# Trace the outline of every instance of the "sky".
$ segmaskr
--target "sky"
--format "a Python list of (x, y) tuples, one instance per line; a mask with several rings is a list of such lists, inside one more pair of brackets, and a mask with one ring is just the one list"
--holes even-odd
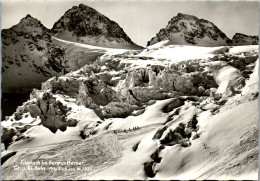
[(161, 28), (165, 28), (169, 21), (180, 12), (183, 13), (197, 16), (199, 18), (205, 19), (212, 22), (230, 38), (236, 33), (242, 33), (250, 35), (258, 35), (258, 11), (259, 1), (193, 1), (153, 0), (123, 1), (107, 0), (103, 1), (69, 0), (2, 0), (2, 29), (9, 28), (17, 23), (28, 14), (39, 20), (48, 28), (52, 28), (53, 24), (69, 9), (73, 6), (78, 5), (82, 3), (95, 9), (112, 20), (118, 23), (132, 40), (134, 42), (140, 45), (145, 46), (150, 39), (156, 35)]

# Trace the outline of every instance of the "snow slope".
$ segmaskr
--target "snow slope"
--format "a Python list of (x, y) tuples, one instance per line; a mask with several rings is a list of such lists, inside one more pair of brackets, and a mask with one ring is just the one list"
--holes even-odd
[[(162, 151), (160, 155), (163, 158), (160, 164), (156, 165), (155, 170), (159, 170), (158, 176), (157, 174), (155, 178), (166, 179), (176, 179), (180, 180), (185, 179), (245, 179), (257, 179), (257, 173), (258, 171), (257, 166), (258, 144), (257, 140), (258, 130), (258, 103), (257, 100), (249, 103), (245, 103), (230, 110), (227, 110), (217, 115), (212, 115), (208, 112), (202, 113), (198, 120), (200, 128), (202, 133), (199, 139), (194, 140), (192, 147), (189, 147), (184, 149), (178, 146), (174, 147), (169, 147)], [(170, 166), (169, 167), (170, 163), (175, 163)], [(238, 163), (240, 166), (236, 167)]]
[(160, 42), (151, 46), (144, 50), (138, 55), (141, 56), (145, 56), (157, 58), (162, 58), (171, 60), (172, 62), (176, 62), (188, 60), (193, 59), (204, 59), (212, 57), (216, 54), (213, 53), (218, 50), (220, 50), (224, 47), (213, 47), (215, 48), (209, 47), (202, 47), (183, 45), (171, 45), (167, 46), (169, 41), (167, 39), (166, 41)]
[(151, 57), (158, 59), (165, 59), (169, 60), (173, 63), (182, 61), (198, 59), (204, 59), (211, 58), (219, 54), (227, 52), (234, 53), (247, 52), (254, 51), (258, 51), (258, 45), (240, 46), (234, 47), (230, 46), (208, 47), (202, 47), (187, 45), (169, 45), (169, 40), (166, 40), (149, 46), (136, 56)]
[(91, 64), (99, 57), (106, 53), (107, 54), (111, 54), (111, 55), (124, 53), (125, 52), (130, 50), (126, 49), (108, 48), (101, 47), (85, 44), (74, 42), (56, 38), (57, 37), (52, 37), (53, 41), (65, 49), (65, 56), (64, 58), (67, 63), (67, 67), (68, 71), (75, 71), (87, 64)]
[[(178, 179), (182, 180), (199, 179), (258, 179), (258, 86), (258, 46), (214, 47), (173, 46), (159, 44), (143, 51), (128, 51), (117, 55), (111, 50), (106, 54), (100, 57), (91, 65), (86, 65), (80, 69), (60, 77), (50, 79), (43, 84), (41, 90), (34, 90), (30, 99), (17, 109), (14, 114), (1, 123), (2, 127), (2, 140), (4, 147), (2, 154), (6, 160), (2, 166), (3, 179), (14, 179), (18, 173), (23, 179), (36, 178), (38, 173), (42, 179), (53, 179), (44, 171), (35, 172), (25, 171), (15, 172), (11, 167), (25, 158), (40, 158), (47, 161), (51, 158), (61, 162), (65, 154), (67, 160), (82, 161), (95, 165), (91, 173), (74, 170), (70, 175), (58, 171), (54, 173), (61, 179), (75, 178), (80, 179)], [(108, 148), (117, 156), (96, 155), (88, 156), (89, 152), (83, 152), (88, 148)], [(187, 49), (193, 52), (191, 57), (186, 56)], [(85, 46), (68, 42), (64, 42), (73, 46)], [(107, 139), (107, 135), (113, 135), (110, 141)], [(160, 59), (155, 56), (160, 54)], [(97, 139), (102, 142), (93, 141)]]

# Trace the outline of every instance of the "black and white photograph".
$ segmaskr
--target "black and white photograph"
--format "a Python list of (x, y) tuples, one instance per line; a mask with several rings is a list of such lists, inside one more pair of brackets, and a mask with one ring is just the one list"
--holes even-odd
[(258, 123), (259, 41), (259, 1), (229, 1), (135, 0), (1, 0), (1, 92), (1, 180), (228, 180), (258, 180)]

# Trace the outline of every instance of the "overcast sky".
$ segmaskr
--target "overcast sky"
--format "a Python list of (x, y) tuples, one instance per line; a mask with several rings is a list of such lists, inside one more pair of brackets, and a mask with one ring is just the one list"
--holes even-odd
[(2, 29), (9, 28), (18, 23), (20, 19), (29, 14), (38, 19), (48, 28), (51, 28), (56, 21), (69, 9), (73, 6), (83, 3), (95, 9), (120, 25), (131, 39), (136, 43), (140, 45), (145, 46), (147, 43), (160, 29), (165, 27), (170, 19), (178, 14), (179, 12), (192, 15), (211, 21), (230, 38), (237, 32), (252, 35), (258, 35), (258, 1), (233, 1), (229, 2), (209, 1), (140, 1), (113, 1), (109, 0), (103, 1), (64, 0), (2, 0)]

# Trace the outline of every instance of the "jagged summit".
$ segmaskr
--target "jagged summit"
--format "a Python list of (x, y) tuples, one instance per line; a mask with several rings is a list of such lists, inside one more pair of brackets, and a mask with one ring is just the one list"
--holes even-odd
[(121, 47), (123, 48), (129, 46), (136, 46), (132, 41), (126, 34), (122, 28), (115, 22), (111, 20), (94, 9), (84, 4), (80, 4), (79, 6), (74, 6), (70, 9), (53, 25), (52, 31), (56, 37), (66, 40), (85, 43), (87, 44), (100, 46), (105, 47)]
[(159, 31), (159, 33), (148, 42), (148, 46), (164, 40), (170, 40), (168, 44), (181, 44), (207, 46), (219, 46), (226, 45), (232, 41), (219, 29), (212, 23), (206, 20), (197, 18), (196, 16), (184, 14), (183, 13), (179, 13), (169, 21), (167, 26)]
[(33, 17), (29, 14), (28, 14), (20, 20), (20, 23), (25, 22), (29, 19), (35, 20), (39, 21), (39, 20)]
[(193, 18), (198, 19), (196, 16), (182, 13), (178, 13), (176, 17), (174, 18), (184, 17), (189, 18)]
[(53, 43), (51, 37), (51, 31), (47, 28), (37, 19), (28, 14), (28, 15), (21, 19), (21, 21), (17, 24), (8, 29), (2, 30), (2, 81), (2, 88), (3, 92), (25, 92), (32, 89), (40, 86), (42, 82), (55, 75), (59, 75), (63, 74), (63, 69), (62, 65), (64, 54), (63, 50), (58, 46)]
[(27, 14), (25, 18), (31, 18), (33, 17), (29, 14)]
[(44, 26), (41, 22), (41, 21), (36, 18), (33, 17), (29, 14), (28, 14), (23, 18), (21, 19), (19, 23), (15, 25), (8, 29), (3, 29), (2, 31), (2, 35), (7, 36), (10, 34), (10, 36), (13, 36), (9, 33), (11, 32), (13, 31), (18, 32), (19, 36), (22, 33), (27, 33), (30, 37), (33, 32), (38, 33), (47, 33), (51, 35), (51, 30), (50, 30)]
[(28, 14), (23, 18), (22, 18), (18, 24), (19, 26), (19, 24), (23, 24), (27, 26), (37, 25), (38, 24), (43, 26), (43, 24), (38, 19), (33, 17), (29, 14)]

